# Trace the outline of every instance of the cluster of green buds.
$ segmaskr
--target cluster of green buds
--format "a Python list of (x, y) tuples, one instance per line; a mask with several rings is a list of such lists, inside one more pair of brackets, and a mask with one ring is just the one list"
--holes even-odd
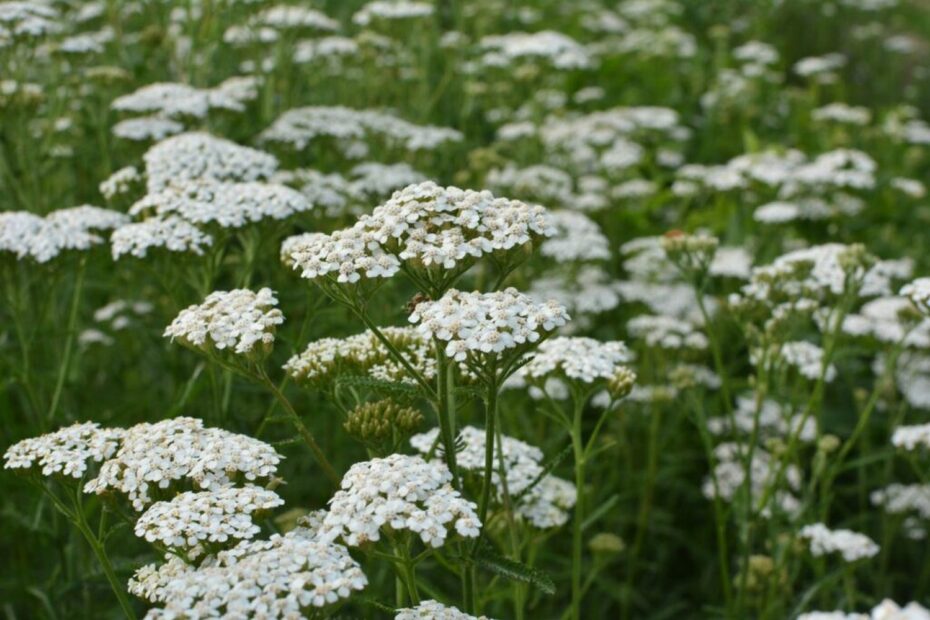
[(838, 256), (838, 262), (849, 280), (851, 278), (854, 283), (860, 284), (866, 273), (876, 262), (876, 257), (868, 252), (866, 248), (863, 244), (858, 243), (850, 245), (842, 252)]
[(754, 593), (764, 592), (774, 582), (779, 585), (787, 582), (787, 576), (783, 568), (779, 569), (772, 558), (766, 555), (756, 554), (750, 556), (744, 569), (746, 573), (744, 577), (741, 571), (734, 579), (736, 585), (740, 586), (745, 583), (746, 591)]
[(719, 242), (718, 238), (701, 233), (690, 234), (677, 230), (666, 232), (661, 241), (662, 247), (670, 261), (688, 278), (699, 278), (706, 275), (714, 258)]
[(402, 405), (390, 399), (364, 403), (349, 412), (343, 427), (348, 434), (362, 443), (373, 448), (394, 448), (414, 433), (424, 420), (422, 414), (414, 408)]
[(633, 388), (637, 378), (636, 374), (631, 368), (621, 365), (607, 383), (607, 390), (611, 397), (615, 400), (621, 399), (629, 395)]
[(621, 537), (613, 533), (607, 532), (601, 532), (591, 537), (588, 542), (588, 547), (595, 555), (610, 556), (621, 554), (625, 551), (626, 547), (625, 543)]

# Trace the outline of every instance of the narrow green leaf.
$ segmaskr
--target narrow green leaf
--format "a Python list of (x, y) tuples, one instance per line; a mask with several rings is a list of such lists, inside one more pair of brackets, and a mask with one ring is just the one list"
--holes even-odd
[(533, 585), (541, 591), (550, 595), (555, 593), (555, 586), (549, 575), (535, 568), (498, 555), (484, 547), (475, 558), (476, 565), (500, 577)]

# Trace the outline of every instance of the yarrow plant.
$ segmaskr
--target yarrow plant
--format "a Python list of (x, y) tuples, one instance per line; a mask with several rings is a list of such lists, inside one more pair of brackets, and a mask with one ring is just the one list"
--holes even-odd
[(923, 551), (930, 532), (930, 261), (925, 257), (930, 135), (930, 27), (923, 0), (781, 0), (777, 2), (408, 0), (336, 2), (162, 0), (153, 2), (0, 0), (0, 410), (3, 414), (3, 607), (10, 618), (587, 618), (930, 619), (930, 570)]

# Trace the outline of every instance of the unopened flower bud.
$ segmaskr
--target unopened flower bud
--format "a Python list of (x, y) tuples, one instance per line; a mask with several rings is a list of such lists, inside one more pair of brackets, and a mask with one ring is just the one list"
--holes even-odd
[(361, 404), (350, 412), (344, 425), (346, 432), (363, 443), (378, 444), (397, 438), (404, 438), (412, 434), (422, 422), (422, 414), (411, 407), (403, 406), (389, 399), (379, 401), (371, 402)]
[(621, 537), (615, 534), (607, 532), (601, 532), (593, 536), (588, 542), (588, 546), (592, 553), (596, 554), (613, 555), (622, 553), (625, 549), (625, 544)]
[(622, 366), (615, 372), (614, 376), (608, 380), (607, 387), (609, 393), (613, 399), (621, 399), (628, 395), (632, 390), (637, 377), (635, 372), (626, 366)]

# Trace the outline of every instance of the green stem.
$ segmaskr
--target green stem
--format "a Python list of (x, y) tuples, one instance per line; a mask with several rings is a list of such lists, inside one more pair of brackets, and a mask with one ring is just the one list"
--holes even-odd
[(496, 383), (492, 382), (489, 386), (486, 407), (485, 460), (484, 467), (482, 492), (479, 504), (479, 518), (483, 526), (487, 522), (487, 515), (493, 482), (495, 433), (495, 428), (497, 420), (497, 402), (498, 392)]
[(583, 523), (585, 515), (585, 449), (583, 439), (582, 416), (584, 403), (582, 399), (575, 396), (571, 437), (574, 456), (574, 469), (577, 497), (574, 511), (572, 533), (572, 575), (571, 586), (572, 590), (571, 611), (571, 620), (581, 620), (581, 605), (583, 594), (581, 577), (582, 569)]
[(278, 400), (292, 422), (297, 432), (308, 446), (327, 477), (337, 488), (340, 483), (340, 478), (316, 441), (312, 433), (306, 426), (290, 402), (261, 368), (258, 372), (262, 382)]
[(75, 280), (65, 339), (65, 346), (60, 365), (55, 388), (47, 415), (47, 419), (52, 422), (57, 411), (65, 382), (67, 377), (73, 352), (74, 343), (76, 338), (76, 326), (86, 266), (86, 257), (82, 257)]
[(93, 531), (85, 518), (81, 496), (81, 486), (79, 485), (75, 488), (74, 506), (73, 511), (66, 510), (56, 496), (49, 489), (47, 492), (59, 507), (62, 512), (71, 519), (91, 547), (126, 617), (132, 620), (136, 620), (136, 615), (128, 598), (122, 583), (118, 578), (106, 552), (105, 546)]

